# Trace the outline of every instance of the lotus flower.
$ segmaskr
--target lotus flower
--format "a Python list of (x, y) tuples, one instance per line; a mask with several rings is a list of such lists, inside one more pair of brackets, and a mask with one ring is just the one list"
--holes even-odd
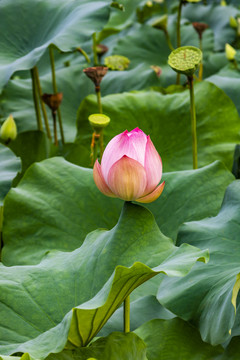
[(104, 194), (111, 197), (117, 197), (126, 201), (135, 201), (145, 203), (149, 203), (157, 199), (161, 194), (163, 190), (165, 182), (158, 185), (162, 176), (162, 161), (151, 140), (141, 129), (137, 128), (129, 132), (126, 130), (122, 133), (114, 137), (108, 144), (103, 154), (101, 164), (96, 160), (93, 171), (94, 180), (99, 190)]

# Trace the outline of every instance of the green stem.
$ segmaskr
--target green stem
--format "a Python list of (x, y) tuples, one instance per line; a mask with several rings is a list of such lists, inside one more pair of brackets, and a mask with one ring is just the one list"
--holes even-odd
[(79, 48), (81, 47), (77, 48), (77, 51), (81, 53), (85, 58), (88, 63), (90, 63), (90, 59), (86, 52), (81, 48)]
[[(181, 25), (180, 27), (181, 23), (181, 19), (182, 5), (183, 4), (182, 0), (179, 0), (178, 12), (177, 21), (177, 48), (181, 46)], [(177, 73), (177, 75), (176, 84), (179, 85), (180, 83), (180, 73)]]
[(123, 307), (124, 309), (124, 332), (126, 333), (130, 332), (130, 296), (127, 296), (125, 300), (124, 301)]
[(182, 0), (179, 0), (178, 12), (177, 21), (177, 47), (180, 47), (181, 45), (181, 25), (180, 27), (181, 20), (182, 4), (183, 4)]
[(52, 111), (53, 122), (54, 134), (54, 142), (56, 146), (58, 146), (58, 142), (57, 131), (57, 126), (56, 115), (56, 111)]
[(164, 31), (166, 37), (167, 43), (171, 51), (175, 50), (174, 49), (173, 45), (172, 45), (170, 37), (168, 32), (167, 29), (165, 30)]
[(99, 113), (103, 113), (102, 108), (101, 97), (101, 93), (100, 88), (98, 89), (96, 89), (97, 101), (98, 103)]
[(96, 34), (95, 32), (92, 36), (93, 42), (93, 52), (94, 62), (94, 66), (97, 66), (98, 64), (97, 48)]
[(38, 99), (37, 88), (34, 74), (34, 70), (33, 68), (29, 71), (31, 71), (32, 85), (32, 91), (34, 103), (35, 110), (37, 123), (38, 130), (42, 131), (43, 129), (41, 116), (39, 104)]
[(94, 140), (93, 156), (93, 165), (94, 165), (96, 160), (98, 157), (98, 141), (99, 139), (95, 137)]
[[(202, 60), (199, 66), (199, 72), (198, 76), (200, 81), (202, 81), (203, 75), (203, 63)], [(202, 52), (202, 36), (200, 36), (199, 39), (199, 48)]]
[(47, 115), (46, 108), (44, 103), (42, 99), (42, 92), (39, 75), (38, 70), (39, 69), (35, 66), (33, 69), (34, 73), (34, 76), (36, 83), (39, 96), (40, 102), (41, 107), (43, 115), (45, 126), (48, 138), (51, 140), (51, 134), (49, 125)]
[(196, 115), (195, 106), (194, 95), (193, 76), (189, 76), (188, 78), (189, 84), (190, 94), (190, 98), (191, 118), (191, 125), (192, 139), (192, 143), (193, 163), (193, 169), (197, 169), (198, 168), (197, 159), (197, 139), (196, 120)]
[(104, 146), (103, 135), (103, 128), (100, 133), (99, 141), (100, 153), (100, 161), (101, 161), (104, 150)]
[[(52, 77), (52, 81), (53, 91), (56, 95), (58, 91), (57, 90), (56, 77), (55, 70), (54, 55), (53, 48), (50, 44), (49, 48), (49, 52), (51, 67)], [(65, 143), (63, 127), (62, 122), (62, 120), (60, 108), (59, 107), (57, 111), (58, 117), (58, 119), (60, 131), (62, 143), (63, 144)]]

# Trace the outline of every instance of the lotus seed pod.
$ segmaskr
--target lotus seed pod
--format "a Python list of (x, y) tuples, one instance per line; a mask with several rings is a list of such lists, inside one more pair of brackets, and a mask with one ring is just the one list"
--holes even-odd
[(117, 70), (122, 71), (128, 68), (130, 61), (127, 57), (119, 55), (113, 55), (105, 58), (104, 61), (105, 65), (112, 70)]
[(50, 94), (44, 93), (41, 97), (44, 102), (53, 112), (57, 111), (57, 110), (61, 103), (63, 98), (63, 93)]
[(14, 140), (17, 136), (17, 129), (16, 124), (14, 120), (12, 115), (10, 115), (4, 122), (1, 127), (0, 134), (0, 138), (1, 136), (2, 140), (7, 141)]
[(109, 69), (105, 66), (97, 66), (95, 67), (90, 67), (83, 70), (83, 71), (93, 82), (95, 86), (95, 87), (99, 87), (103, 77), (105, 76), (108, 70)]
[(235, 57), (236, 53), (236, 51), (232, 46), (227, 43), (225, 45), (225, 52), (226, 56), (229, 61), (233, 61)]
[(202, 60), (202, 54), (201, 50), (195, 47), (191, 46), (183, 46), (185, 47), (180, 47), (173, 51), (171, 53), (168, 58), (168, 63), (172, 68), (172, 69), (178, 73), (184, 74), (187, 76), (193, 76), (194, 73), (200, 64)]
[(95, 132), (97, 133), (107, 126), (110, 122), (110, 118), (106, 115), (102, 114), (91, 114), (88, 118), (89, 121)]

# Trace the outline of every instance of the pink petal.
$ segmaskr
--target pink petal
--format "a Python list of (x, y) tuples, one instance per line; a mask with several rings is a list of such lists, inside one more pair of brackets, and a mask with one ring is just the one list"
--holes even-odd
[(109, 188), (106, 183), (103, 177), (100, 164), (99, 164), (98, 160), (96, 160), (94, 166), (93, 171), (93, 175), (94, 181), (99, 190), (105, 195), (112, 197), (116, 197)]
[(103, 176), (106, 182), (108, 182), (108, 174), (110, 169), (113, 165), (115, 163), (123, 157), (124, 155), (137, 161), (144, 166), (145, 156), (145, 150), (147, 141), (147, 137), (144, 132), (137, 128), (129, 132), (127, 130), (120, 134), (114, 137), (108, 144), (103, 154), (101, 165), (102, 171)]
[(162, 183), (157, 187), (149, 194), (145, 196), (139, 198), (134, 201), (144, 203), (149, 203), (155, 201), (161, 194), (164, 188), (165, 182), (165, 181)]
[(154, 146), (150, 138), (148, 135), (147, 140), (145, 155), (145, 161), (144, 166), (147, 176), (147, 185), (145, 190), (145, 194), (151, 193), (159, 183), (161, 179), (162, 175), (162, 163), (161, 158)]
[(108, 182), (109, 186), (114, 194), (118, 197), (124, 200), (129, 201), (134, 200), (138, 198), (144, 194), (145, 189), (147, 181), (146, 173), (144, 167), (138, 162), (124, 155), (121, 159), (116, 162), (111, 168), (109, 172), (108, 178)]

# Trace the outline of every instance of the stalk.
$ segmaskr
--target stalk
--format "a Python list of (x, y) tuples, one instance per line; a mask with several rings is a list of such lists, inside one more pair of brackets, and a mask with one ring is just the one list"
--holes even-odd
[[(202, 81), (203, 75), (203, 63), (202, 60), (199, 66), (199, 76), (198, 76), (200, 81)], [(199, 48), (202, 52), (202, 36), (200, 36), (199, 39)]]
[(168, 29), (164, 30), (165, 35), (166, 37), (167, 43), (171, 51), (175, 50), (174, 49), (173, 44), (172, 46), (171, 40), (169, 34), (170, 33), (166, 30)]
[(39, 104), (38, 100), (38, 96), (36, 82), (34, 74), (34, 70), (33, 68), (29, 71), (31, 72), (32, 86), (32, 91), (34, 103), (35, 110), (37, 123), (38, 130), (42, 131), (43, 129), (41, 116)]
[(52, 111), (53, 122), (54, 132), (54, 142), (57, 147), (58, 145), (57, 130), (57, 126), (56, 115), (56, 111)]
[(47, 115), (46, 108), (44, 103), (42, 99), (42, 92), (39, 75), (38, 70), (39, 69), (35, 66), (33, 69), (34, 74), (34, 78), (36, 83), (39, 96), (40, 102), (41, 107), (43, 115), (45, 126), (48, 138), (51, 140), (51, 134), (49, 125)]
[[(177, 48), (181, 46), (181, 27), (180, 25), (181, 21), (182, 5), (183, 4), (182, 0), (180, 0), (178, 8), (177, 25)], [(180, 73), (177, 73), (177, 75), (176, 84), (179, 85), (180, 83)]]
[(103, 113), (101, 99), (101, 95), (100, 86), (98, 87), (96, 87), (97, 102), (98, 102), (99, 113)]
[[(56, 95), (57, 92), (57, 88), (56, 79), (55, 69), (54, 56), (53, 48), (50, 44), (49, 49), (49, 53), (51, 66), (52, 78), (53, 91)], [(64, 133), (63, 129), (61, 113), (60, 108), (60, 106), (57, 111), (58, 117), (59, 126), (60, 130), (61, 138), (63, 145), (65, 142), (64, 137)]]
[(97, 48), (96, 34), (95, 32), (92, 36), (93, 42), (93, 52), (94, 62), (94, 66), (97, 66), (98, 64)]
[(126, 333), (130, 332), (130, 296), (129, 297), (128, 295), (124, 301), (123, 308), (124, 306), (124, 332)]
[(192, 143), (193, 163), (193, 169), (197, 169), (198, 168), (197, 159), (197, 140), (196, 121), (196, 113), (195, 109), (194, 92), (193, 80), (193, 76), (189, 76), (188, 78), (190, 94), (190, 98), (191, 118), (191, 123), (192, 139)]

